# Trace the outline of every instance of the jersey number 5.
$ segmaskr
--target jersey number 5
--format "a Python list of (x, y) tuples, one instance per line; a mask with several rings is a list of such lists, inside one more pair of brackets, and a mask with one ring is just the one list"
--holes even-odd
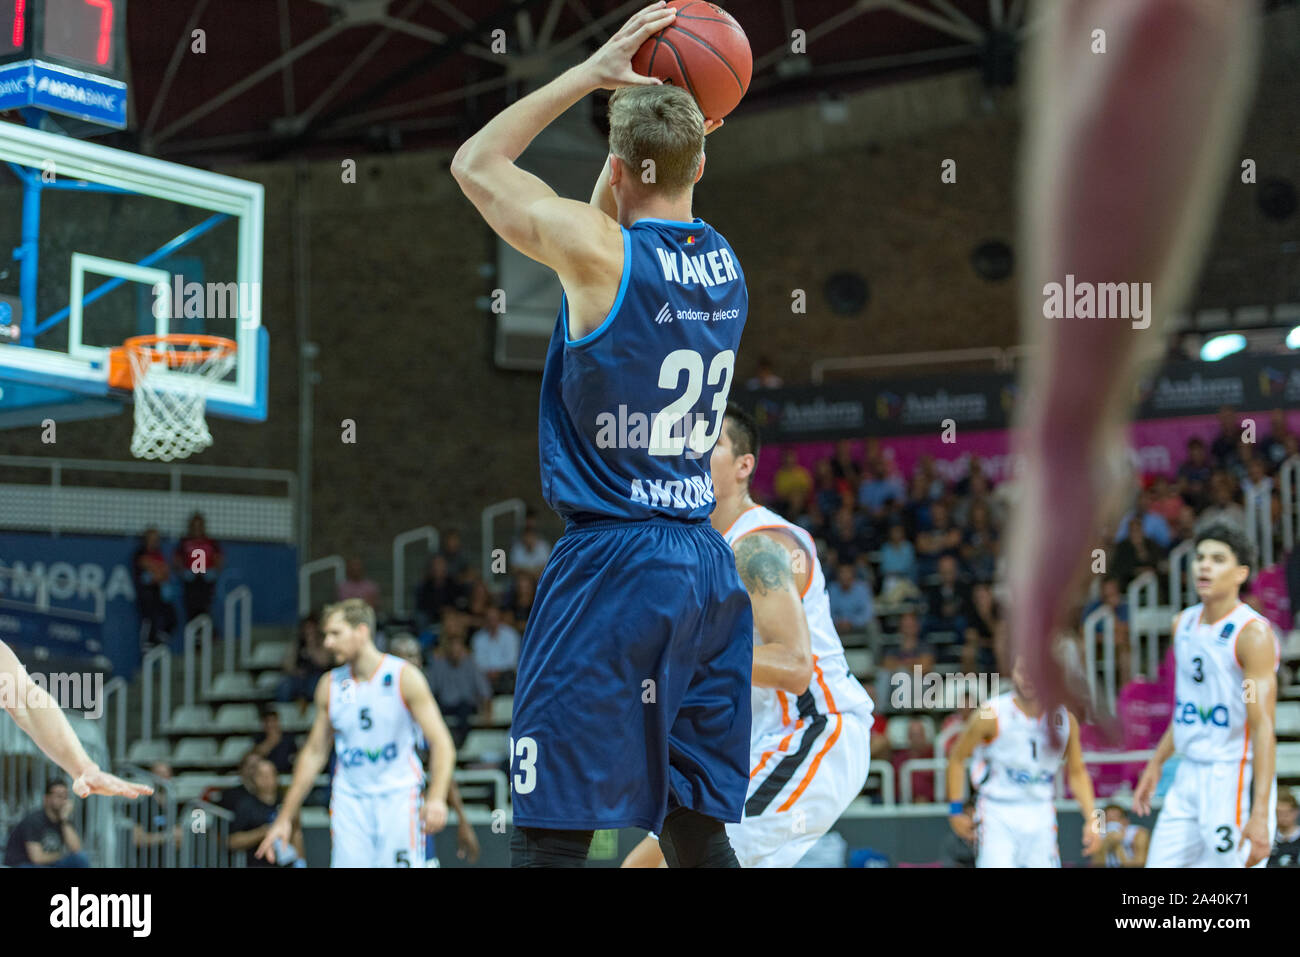
[(688, 375), (685, 392), (653, 417), (649, 454), (656, 456), (680, 456), (688, 445), (694, 455), (703, 455), (712, 449), (717, 440), (721, 427), (733, 374), (735, 353), (732, 349), (715, 354), (708, 371), (707, 384), (711, 386), (721, 384), (712, 401), (713, 420), (711, 425), (703, 421), (694, 422), (687, 434), (671, 435), (679, 421), (690, 412), (701, 395), (704, 376), (704, 361), (699, 351), (681, 349), (668, 353), (661, 366), (658, 383), (660, 389), (677, 390), (682, 371)]

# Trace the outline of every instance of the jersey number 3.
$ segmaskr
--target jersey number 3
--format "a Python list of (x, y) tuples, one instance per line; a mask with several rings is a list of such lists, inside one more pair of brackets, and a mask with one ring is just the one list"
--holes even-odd
[(661, 365), (658, 384), (661, 389), (676, 390), (679, 386), (681, 372), (687, 373), (686, 391), (654, 416), (648, 453), (655, 456), (680, 456), (688, 445), (694, 455), (702, 455), (710, 451), (716, 442), (721, 428), (733, 374), (735, 353), (732, 349), (715, 354), (708, 370), (707, 385), (720, 385), (712, 400), (712, 422), (698, 421), (676, 435), (672, 435), (680, 420), (688, 415), (700, 397), (705, 376), (703, 358), (699, 352), (681, 348), (668, 354)]

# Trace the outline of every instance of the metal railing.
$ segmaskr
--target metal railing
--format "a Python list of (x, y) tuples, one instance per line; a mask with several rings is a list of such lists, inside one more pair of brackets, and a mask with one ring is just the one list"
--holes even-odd
[(207, 615), (199, 615), (186, 625), (184, 635), (184, 706), (193, 707), (198, 699), (196, 694), (195, 681), (196, 659), (198, 664), (199, 676), (199, 694), (205, 693), (210, 689), (212, 681), (212, 619)]
[(1096, 633), (1098, 624), (1102, 625), (1103, 668), (1106, 698), (1110, 711), (1114, 713), (1116, 702), (1115, 644), (1115, 615), (1112, 609), (1104, 605), (1095, 610), (1083, 620), (1083, 639), (1086, 677), (1092, 702), (1097, 702), (1097, 674)]
[(180, 867), (226, 868), (246, 866), (245, 851), (232, 851), (228, 845), (234, 814), (206, 801), (196, 800), (187, 803), (181, 811), (181, 819), (187, 823), (181, 829)]
[[(1177, 544), (1169, 554), (1169, 599), (1175, 609), (1196, 603), (1195, 586), (1195, 576), (1191, 573), (1184, 575), (1184, 564), (1190, 564), (1194, 554), (1194, 540), (1190, 539)], [(1173, 609), (1169, 612), (1172, 618)]]
[(1126, 597), (1129, 614), (1130, 638), (1130, 675), (1142, 674), (1141, 661), (1141, 652), (1144, 642), (1147, 650), (1147, 676), (1155, 677), (1158, 669), (1160, 635), (1165, 630), (1161, 625), (1162, 618), (1166, 626), (1173, 613), (1158, 604), (1158, 580), (1154, 571), (1144, 571), (1130, 583)]
[[(199, 510), (207, 514), (209, 527), (218, 528), (226, 537), (262, 541), (296, 541), (294, 528), (298, 478), (290, 471), (128, 461), (108, 461), (7, 455), (0, 456), (0, 467), (38, 469), (48, 473), (48, 483), (17, 483), (4, 485), (11, 508), (7, 508), (0, 527), (48, 531), (54, 534), (76, 531), (138, 535), (143, 528), (156, 525), (180, 531), (191, 512)], [(64, 486), (64, 474), (74, 472), (167, 476), (170, 485), (166, 492), (151, 488), (103, 488), (82, 484)], [(283, 496), (189, 492), (183, 487), (187, 478), (220, 479), (264, 485), (283, 485)]]
[(1300, 456), (1292, 456), (1282, 463), (1278, 471), (1278, 480), (1280, 488), (1280, 501), (1282, 509), (1282, 545), (1284, 552), (1290, 552), (1300, 540)]
[(225, 601), (225, 613), (223, 623), (224, 662), (223, 671), (227, 673), (236, 671), (236, 647), (238, 646), (239, 661), (248, 664), (252, 656), (252, 591), (248, 586), (242, 585), (227, 594)]
[(483, 510), (481, 520), (482, 542), (482, 576), (485, 584), (493, 581), (493, 569), (492, 554), (495, 541), (494, 530), (496, 521), (501, 515), (515, 514), (515, 532), (522, 529), (526, 514), (526, 504), (522, 499), (513, 498), (494, 503)]
[(345, 561), (341, 555), (335, 554), (303, 564), (299, 570), (299, 616), (305, 616), (310, 614), (313, 608), (313, 603), (311, 587), (312, 579), (319, 571), (333, 571), (335, 584), (340, 583), (345, 580)]
[(113, 818), (120, 823), (123, 833), (118, 842), (118, 851), (114, 867), (173, 868), (177, 866), (180, 836), (177, 817), (177, 804), (172, 781), (158, 777), (143, 769), (129, 765), (117, 765), (113, 772), (129, 780), (148, 784), (155, 790), (153, 795), (131, 800), (120, 798), (111, 799), (115, 806)]
[(440, 548), (440, 537), (437, 528), (427, 525), (412, 529), (395, 536), (392, 546), (393, 590), (392, 610), (397, 617), (405, 617), (408, 613), (406, 598), (409, 585), (406, 578), (406, 549), (412, 542), (423, 541), (426, 545), (426, 551), (431, 554)]
[(1255, 548), (1261, 568), (1271, 566), (1274, 562), (1271, 505), (1272, 480), (1267, 480), (1259, 487), (1248, 487), (1244, 493), (1245, 530), (1248, 539)]
[(111, 724), (106, 726), (106, 737), (111, 738), (108, 742), (108, 752), (115, 763), (125, 762), (127, 755), (126, 741), (127, 735), (127, 699), (130, 689), (124, 678), (115, 677), (104, 685), (104, 713), (106, 717), (115, 711), (114, 720)]
[(144, 657), (140, 674), (140, 684), (142, 700), (141, 721), (141, 740), (151, 741), (153, 737), (153, 706), (155, 681), (158, 686), (159, 707), (158, 712), (158, 727), (161, 731), (170, 720), (172, 688), (172, 653), (166, 645), (150, 649)]

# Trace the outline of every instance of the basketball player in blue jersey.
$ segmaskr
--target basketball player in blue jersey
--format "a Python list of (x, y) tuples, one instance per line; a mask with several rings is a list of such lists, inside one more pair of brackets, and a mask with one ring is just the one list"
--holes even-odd
[(101, 770), (88, 756), (63, 712), (45, 689), (31, 679), (21, 663), (6, 643), (0, 641), (0, 703), (23, 732), (29, 736), (46, 755), (73, 779), (72, 790), (77, 797), (84, 798), (92, 794), (133, 798), (154, 793), (150, 786), (131, 783)]
[(1138, 815), (1147, 815), (1166, 760), (1175, 753), (1181, 758), (1151, 836), (1145, 867), (1197, 867), (1228, 868), (1264, 866), (1271, 851), (1277, 795), (1275, 717), (1280, 644), (1268, 621), (1240, 600), (1240, 590), (1249, 578), (1256, 557), (1245, 531), (1234, 525), (1214, 523), (1197, 534), (1195, 549), (1196, 591), (1202, 602), (1181, 611), (1174, 619), (1172, 634), (1176, 667), (1174, 716), (1135, 788), (1133, 806)]
[[(723, 822), (740, 821), (748, 782), (752, 615), (730, 548), (708, 522), (714, 503), (709, 456), (720, 432), (748, 301), (744, 274), (726, 239), (692, 213), (693, 185), (704, 173), (704, 136), (714, 128), (687, 92), (633, 72), (629, 59), (645, 39), (671, 22), (675, 13), (657, 4), (638, 13), (593, 57), (506, 109), (460, 148), (452, 164), (452, 175), (492, 228), (520, 252), (556, 270), (564, 291), (545, 366), (538, 419), (543, 496), (568, 524), (540, 579), (521, 647), (510, 744), (513, 806), (512, 865), (530, 867), (583, 866), (595, 829), (638, 827), (658, 832), (669, 867), (737, 867)], [(610, 155), (589, 204), (564, 199), (514, 162), (536, 134), (589, 92), (617, 89), (610, 101)]]
[[(291, 825), (333, 750), (338, 758), (331, 789), (331, 867), (424, 867), (425, 834), (440, 832), (447, 822), (447, 795), (455, 762), (454, 744), (423, 674), (403, 660), (380, 652), (373, 643), (374, 610), (361, 599), (350, 599), (323, 610), (324, 645), (341, 664), (321, 678), (315, 693), (316, 715), (306, 743), (296, 759), (292, 783), (280, 811), (257, 850), (256, 857), (275, 862), (278, 842), (289, 843)], [(419, 732), (431, 743), (427, 790), (421, 803), (421, 785), (425, 775), (414, 755)]]

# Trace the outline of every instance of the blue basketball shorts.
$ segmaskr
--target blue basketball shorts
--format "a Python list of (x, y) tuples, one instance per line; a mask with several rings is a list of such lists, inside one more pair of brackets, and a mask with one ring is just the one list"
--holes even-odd
[(687, 807), (725, 822), (740, 821), (748, 783), (753, 647), (751, 605), (737, 572), (731, 548), (709, 524), (659, 519), (636, 522), (603, 522), (571, 527), (556, 545), (543, 572), (521, 645), (510, 742), (513, 819), (516, 826), (576, 830), (640, 827), (658, 832), (669, 809)]

